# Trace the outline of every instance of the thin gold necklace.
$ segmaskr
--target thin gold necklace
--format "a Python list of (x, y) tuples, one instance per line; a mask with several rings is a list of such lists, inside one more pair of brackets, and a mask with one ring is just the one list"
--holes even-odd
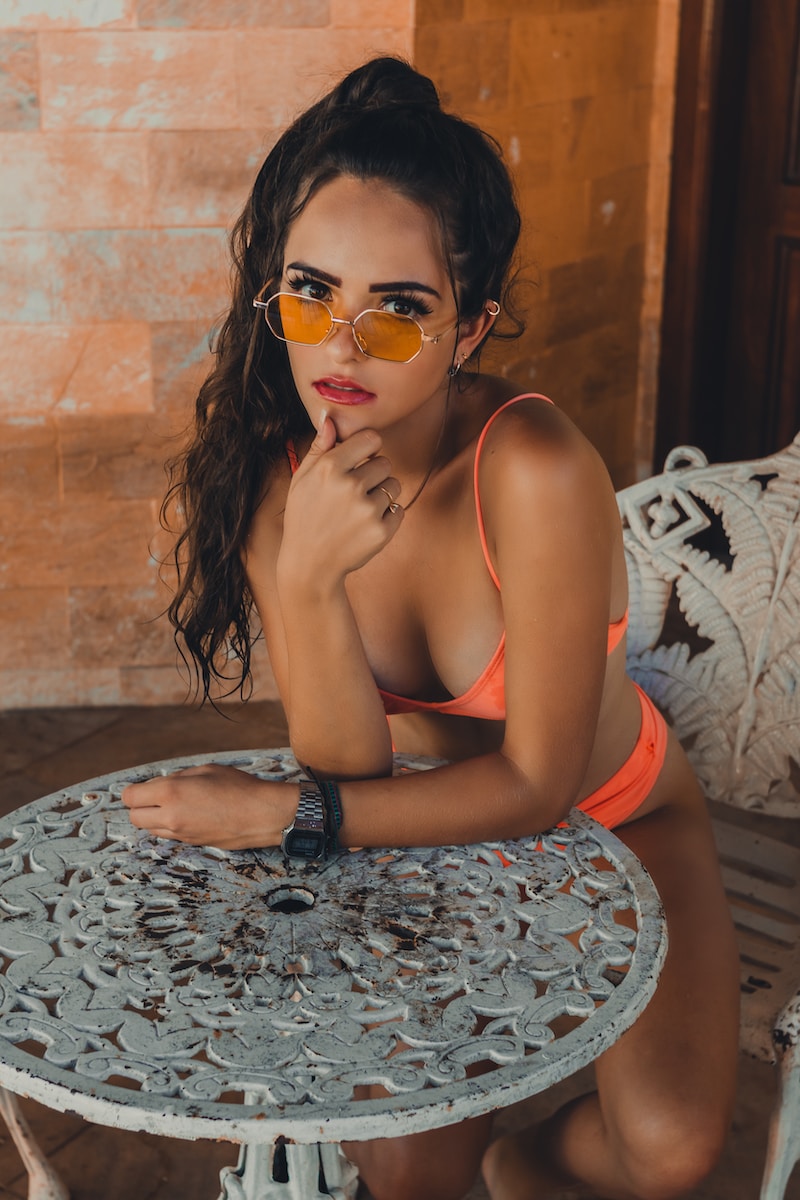
[(450, 388), (450, 383), (448, 383), (448, 388), (443, 416), (440, 428), (430, 464), (424, 477), (411, 499), (407, 504), (403, 505), (404, 511), (408, 511), (416, 501), (429, 481), (435, 468), (445, 429), (449, 404)]

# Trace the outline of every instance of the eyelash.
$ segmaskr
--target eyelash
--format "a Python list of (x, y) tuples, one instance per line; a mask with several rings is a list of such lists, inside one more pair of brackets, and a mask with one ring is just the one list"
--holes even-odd
[(415, 295), (407, 293), (397, 293), (389, 295), (383, 297), (383, 303), (392, 302), (398, 302), (407, 306), (418, 316), (423, 316), (428, 315), (433, 311), (430, 305)]
[[(417, 316), (429, 315), (433, 310), (429, 304), (412, 293), (398, 292), (383, 296), (381, 304), (398, 303), (406, 305)], [(326, 284), (312, 276), (305, 274), (299, 276), (287, 278), (287, 285), (291, 290), (299, 292), (305, 287), (315, 288), (326, 292), (325, 302), (329, 302), (330, 292)], [(315, 296), (316, 299), (323, 299), (323, 296)]]
[[(305, 287), (312, 287), (323, 291), (330, 295), (327, 285), (318, 279), (304, 273), (303, 275), (292, 277), (287, 277), (287, 284), (290, 289), (299, 293)], [(314, 296), (315, 299), (323, 299), (319, 296)]]

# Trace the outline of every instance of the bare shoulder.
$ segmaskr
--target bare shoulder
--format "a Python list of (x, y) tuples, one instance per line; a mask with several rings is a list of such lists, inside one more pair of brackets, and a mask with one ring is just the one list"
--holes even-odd
[(522, 396), (514, 402), (499, 408), (487, 428), (479, 463), (478, 488), (486, 540), (499, 578), (504, 581), (504, 608), (511, 612), (514, 595), (524, 597), (524, 609), (530, 613), (536, 596), (550, 628), (571, 613), (577, 623), (570, 636), (587, 620), (588, 628), (617, 616), (624, 605), (625, 582), (621, 524), (613, 486), (601, 456), (569, 417), (542, 397)]
[(272, 467), (268, 476), (264, 481), (261, 499), (259, 503), (259, 510), (263, 510), (264, 515), (273, 519), (282, 517), (289, 489), (292, 479), (292, 469), (288, 459), (280, 459)]
[(245, 541), (242, 547), (242, 559), (246, 570), (276, 559), (282, 535), (283, 518), (291, 476), (291, 469), (288, 460), (276, 465), (269, 478), (264, 484), (261, 497), (252, 516)]
[(613, 488), (605, 465), (600, 455), (571, 419), (546, 397), (537, 393), (523, 393), (503, 381), (505, 387), (496, 389), (497, 400), (485, 424), (480, 459), (480, 492), (485, 503), (504, 494), (516, 499), (558, 505), (567, 499), (571, 505), (613, 497)]

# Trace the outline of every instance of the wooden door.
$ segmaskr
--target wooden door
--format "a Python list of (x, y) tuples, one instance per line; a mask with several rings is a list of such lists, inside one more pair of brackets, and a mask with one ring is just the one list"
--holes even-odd
[(751, 11), (749, 59), (738, 192), (738, 207), (732, 252), (734, 265), (730, 343), (726, 393), (730, 403), (730, 417), (724, 420), (726, 457), (732, 457), (742, 438), (747, 452), (769, 453), (788, 443), (800, 428), (800, 57), (798, 0), (756, 0)]
[(800, 0), (684, 0), (675, 127), (675, 160), (665, 298), (656, 462), (676, 442), (695, 442), (715, 461), (759, 456), (781, 448), (800, 430)]

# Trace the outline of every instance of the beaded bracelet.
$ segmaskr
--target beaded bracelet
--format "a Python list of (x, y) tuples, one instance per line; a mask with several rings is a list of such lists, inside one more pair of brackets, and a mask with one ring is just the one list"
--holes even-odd
[(337, 833), (343, 822), (343, 816), (340, 793), (337, 783), (331, 780), (321, 780), (320, 785), (324, 796), (330, 803), (334, 819), (336, 829)]
[(321, 791), (326, 811), (327, 822), (329, 829), (329, 848), (333, 850), (339, 849), (338, 833), (343, 821), (343, 816), (340, 793), (337, 785), (333, 780), (316, 779)]

